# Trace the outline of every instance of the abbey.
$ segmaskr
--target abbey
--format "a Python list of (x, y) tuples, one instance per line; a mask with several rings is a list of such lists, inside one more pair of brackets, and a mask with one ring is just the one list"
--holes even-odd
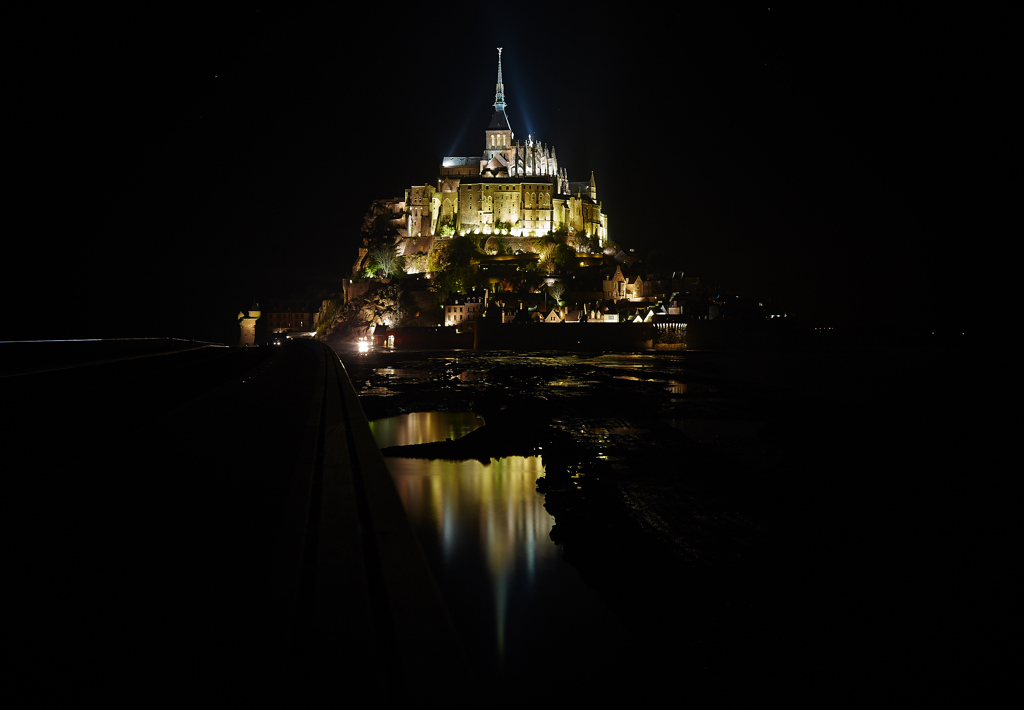
[(410, 187), (405, 192), (405, 198), (374, 203), (377, 216), (385, 216), (401, 237), (423, 237), (499, 233), (520, 237), (541, 237), (558, 230), (595, 240), (603, 247), (608, 237), (607, 219), (598, 200), (595, 180), (592, 172), (589, 182), (570, 182), (565, 168), (560, 166), (554, 149), (528, 137), (525, 141), (516, 139), (507, 118), (501, 64), (502, 48), (498, 48), (498, 71), (493, 115), (485, 131), (483, 153), (476, 157), (444, 157), (436, 183)]

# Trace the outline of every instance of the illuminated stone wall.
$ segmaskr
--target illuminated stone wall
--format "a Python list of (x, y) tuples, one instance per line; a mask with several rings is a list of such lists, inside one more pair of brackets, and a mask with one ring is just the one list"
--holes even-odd
[(441, 200), (435, 198), (436, 190), (431, 184), (410, 187), (406, 192), (406, 199), (408, 232), (408, 236), (433, 235), (436, 228), (437, 215)]
[(607, 218), (596, 198), (596, 185), (592, 174), (589, 182), (569, 182), (566, 169), (559, 166), (554, 148), (527, 136), (526, 140), (516, 140), (507, 120), (503, 95), (498, 95), (495, 104), (496, 111), (485, 131), (481, 156), (446, 156), (442, 160), (435, 185), (416, 185), (405, 191), (403, 237), (435, 236), (441, 224), (451, 223), (458, 234), (490, 234), (496, 222), (513, 225), (508, 236), (542, 236), (561, 228), (567, 228), (575, 233), (598, 238), (602, 246), (608, 238)]
[(244, 312), (239, 312), (238, 317), (240, 328), (240, 336), (239, 347), (253, 347), (255, 340), (255, 325), (261, 314), (260, 310), (249, 310), (247, 316)]

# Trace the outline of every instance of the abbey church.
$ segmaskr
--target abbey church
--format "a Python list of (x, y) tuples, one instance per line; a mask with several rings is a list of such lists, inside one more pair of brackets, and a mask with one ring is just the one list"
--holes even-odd
[[(485, 131), (482, 155), (443, 158), (437, 183), (406, 188), (404, 199), (376, 201), (368, 220), (383, 217), (399, 236), (412, 239), (461, 234), (506, 234), (513, 237), (542, 237), (552, 232), (563, 230), (569, 234), (596, 240), (603, 247), (608, 237), (607, 217), (602, 211), (593, 174), (588, 182), (570, 182), (565, 168), (559, 165), (554, 149), (531, 138), (517, 139), (507, 118), (501, 64), (502, 48), (498, 48), (498, 70), (493, 115)], [(422, 244), (412, 250), (420, 251)]]

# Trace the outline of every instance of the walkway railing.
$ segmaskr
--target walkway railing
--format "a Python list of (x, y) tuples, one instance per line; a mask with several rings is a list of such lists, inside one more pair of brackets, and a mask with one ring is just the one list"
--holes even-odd
[(322, 386), (315, 388), (320, 401), (311, 401), (300, 461), (292, 481), (284, 524), (275, 553), (277, 583), (275, 605), (280, 613), (279, 636), (289, 655), (305, 672), (318, 673), (344, 663), (346, 672), (379, 684), (390, 699), (406, 699), (411, 688), (428, 688), (465, 668), (464, 657), (448, 614), (351, 383), (335, 351), (318, 342), (323, 358)]

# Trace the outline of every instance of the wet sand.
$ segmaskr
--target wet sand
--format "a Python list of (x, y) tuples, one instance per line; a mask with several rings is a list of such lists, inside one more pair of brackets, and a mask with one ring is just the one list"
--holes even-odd
[(557, 522), (551, 534), (586, 582), (597, 590), (635, 633), (637, 682), (642, 695), (754, 703), (770, 696), (813, 704), (851, 698), (974, 695), (989, 663), (984, 654), (965, 651), (981, 639), (970, 609), (994, 580), (977, 552), (984, 483), (972, 483), (964, 496), (964, 472), (971, 469), (972, 391), (948, 384), (963, 354), (936, 347), (859, 348), (748, 354), (617, 355), (405, 352), (342, 356), (368, 416), (373, 419), (413, 411), (474, 411), (487, 425), (458, 440), (385, 451), (385, 455), (464, 459), (541, 453), (547, 473), (537, 484)]

